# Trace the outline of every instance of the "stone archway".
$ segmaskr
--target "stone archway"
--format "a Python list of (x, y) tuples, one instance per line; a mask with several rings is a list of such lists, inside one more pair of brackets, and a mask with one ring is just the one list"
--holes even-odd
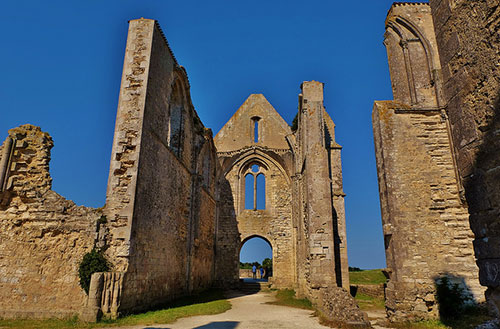
[[(267, 241), (273, 250), (273, 284), (278, 287), (294, 287), (296, 276), (296, 254), (292, 218), (292, 189), (291, 180), (286, 171), (278, 160), (282, 160), (279, 154), (256, 146), (250, 150), (243, 150), (237, 155), (233, 157), (233, 161), (225, 168), (225, 177), (231, 186), (231, 191), (234, 202), (235, 215), (239, 244), (234, 251), (235, 257), (239, 260), (239, 253), (243, 243), (256, 236), (260, 237)], [(255, 178), (262, 177), (265, 182), (265, 203), (265, 207), (261, 209), (255, 206), (245, 207), (245, 194), (252, 193), (254, 198), (259, 197), (255, 189), (257, 185), (253, 182), (249, 189), (246, 185), (248, 174)], [(239, 266), (239, 262), (235, 262), (235, 266)]]
[[(272, 243), (266, 237), (256, 234), (247, 237), (241, 240), (238, 253), (239, 255), (240, 264), (248, 262), (248, 257), (244, 260), (242, 257), (244, 247), (249, 248), (254, 248), (257, 246), (250, 246), (246, 243), (250, 243), (253, 241), (261, 245), (256, 247), (261, 249), (257, 251), (259, 259), (255, 258), (255, 249), (253, 255), (254, 257), (250, 256), (251, 260), (249, 263), (258, 262), (264, 267), (264, 259), (268, 257), (272, 261), (274, 252)], [(240, 268), (240, 274), (239, 278), (242, 279), (251, 278), (252, 276), (251, 269), (242, 269)], [(272, 282), (272, 265), (264, 269), (266, 276), (263, 280), (269, 280), (269, 282)], [(259, 271), (257, 271), (257, 279), (260, 279)], [(267, 253), (270, 249), (270, 255), (267, 255)], [(267, 246), (265, 247), (262, 247), (262, 243)], [(266, 247), (269, 248), (266, 250)]]

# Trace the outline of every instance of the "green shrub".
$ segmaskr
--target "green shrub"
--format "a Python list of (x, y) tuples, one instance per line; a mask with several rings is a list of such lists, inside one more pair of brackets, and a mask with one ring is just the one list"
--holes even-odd
[(101, 215), (99, 219), (96, 221), (100, 224), (103, 224), (107, 223), (107, 219), (105, 215)]
[(79, 266), (79, 272), (80, 284), (82, 288), (88, 294), (89, 292), (90, 282), (92, 274), (98, 272), (106, 272), (110, 270), (110, 265), (101, 251), (95, 248), (93, 248), (90, 252), (85, 254)]
[(471, 297), (464, 293), (464, 290), (456, 283), (451, 283), (448, 277), (442, 277), (441, 279), (436, 281), (436, 297), (439, 307), (439, 313), (442, 318), (447, 319), (454, 317), (460, 314), (467, 302), (471, 300)]

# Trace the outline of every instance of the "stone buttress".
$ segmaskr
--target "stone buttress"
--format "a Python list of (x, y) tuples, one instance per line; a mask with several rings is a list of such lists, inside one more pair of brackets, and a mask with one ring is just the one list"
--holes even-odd
[(483, 301), (483, 290), (478, 283), (478, 269), (475, 263), (472, 244), (473, 236), (469, 226), (467, 206), (461, 196), (461, 188), (453, 152), (453, 142), (450, 136), (450, 124), (443, 100), (441, 69), (429, 4), (420, 3), (396, 3), (391, 7), (386, 20), (386, 30), (384, 43), (387, 49), (394, 101), (375, 101), (373, 112), (373, 125), (383, 228), (389, 279), (386, 289), (386, 310), (391, 321), (403, 321), (438, 317), (438, 307), (435, 297), (435, 285), (445, 276), (458, 285), (477, 302)]

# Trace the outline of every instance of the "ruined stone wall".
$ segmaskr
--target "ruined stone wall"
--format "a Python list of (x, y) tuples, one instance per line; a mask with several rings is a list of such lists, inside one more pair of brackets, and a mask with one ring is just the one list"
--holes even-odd
[(215, 186), (216, 168), (215, 151), (210, 130), (204, 128), (191, 103), (188, 80), (184, 69), (177, 64), (157, 23), (152, 20), (141, 19), (131, 21), (128, 38), (111, 165), (106, 212), (111, 219), (113, 239), (107, 254), (115, 256), (118, 268), (125, 272), (120, 307), (120, 311), (134, 311), (150, 308), (157, 304), (211, 286), (213, 278), (214, 247), (216, 216)]
[(474, 258), (472, 245), (473, 235), (469, 227), (467, 207), (460, 196), (460, 186), (453, 154), (453, 144), (450, 138), (450, 124), (443, 103), (443, 88), (438, 50), (429, 5), (424, 3), (395, 3), (388, 13), (384, 43), (387, 49), (393, 92), (395, 101), (376, 102), (373, 111), (373, 124), (383, 227), (389, 278), (386, 290), (386, 308), (390, 319), (394, 321), (404, 321), (408, 319), (421, 319), (439, 316), (434, 294), (436, 282), (445, 276), (460, 286), (477, 301), (483, 300), (483, 290), (478, 283), (478, 271)]
[(239, 247), (241, 242), (237, 224), (235, 207), (231, 185), (222, 173), (218, 179), (219, 189), (218, 193), (219, 205), (216, 232), (216, 251), (215, 274), (216, 285), (222, 287), (237, 287), (239, 280)]
[[(217, 232), (217, 274), (229, 281), (238, 277), (239, 247), (247, 240), (256, 236), (264, 238), (271, 245), (273, 252), (273, 276), (271, 281), (275, 288), (295, 288), (298, 296), (309, 298), (324, 316), (339, 325), (368, 326), (368, 318), (357, 306), (353, 298), (343, 287), (349, 287), (346, 242), (344, 199), (340, 153), (341, 147), (335, 141), (334, 123), (325, 111), (323, 104), (323, 84), (315, 81), (303, 83), (299, 106), (299, 129), (295, 134), (262, 95), (251, 95), (215, 137), (221, 167), (222, 187), (219, 195), (221, 206)], [(246, 175), (265, 175), (265, 209), (245, 205)], [(257, 164), (257, 172), (251, 168)]]
[[(269, 242), (273, 252), (273, 283), (277, 287), (293, 288), (295, 284), (296, 260), (292, 220), (292, 210), (291, 181), (289, 176), (291, 152), (285, 136), (291, 133), (290, 128), (262, 95), (251, 95), (217, 135), (215, 140), (226, 186), (221, 192), (220, 199), (224, 204), (219, 221), (218, 235), (222, 238), (218, 243), (223, 255), (217, 265), (221, 273), (228, 270), (233, 278), (238, 274), (239, 254), (241, 246), (249, 239), (256, 236), (263, 238)], [(252, 174), (252, 165), (258, 165), (260, 169), (254, 176), (260, 174), (265, 176), (265, 209), (245, 209), (245, 177)], [(254, 127), (258, 120), (258, 128)], [(258, 129), (256, 137), (254, 129)], [(231, 226), (231, 221), (237, 225)]]
[(470, 214), (470, 225), (475, 235), (475, 252), (480, 270), (481, 284), (489, 287), (498, 308), (500, 307), (500, 288), (500, 254), (498, 246), (500, 231), (497, 224), (500, 211), (500, 158), (499, 154), (500, 146), (499, 132), (500, 68), (499, 62), (500, 44), (498, 33), (500, 26), (500, 5), (498, 1), (430, 0), (443, 75), (445, 105), (450, 119), (454, 146), (458, 168)]
[(0, 317), (27, 317), (32, 318), (69, 317), (80, 313), (88, 297), (79, 284), (78, 267), (83, 255), (92, 249), (97, 238), (99, 210), (78, 206), (51, 190), (52, 181), (49, 172), (50, 151), (53, 145), (52, 138), (38, 127), (30, 125), (25, 125), (9, 130), (9, 136), (1, 149), (6, 151), (0, 159), (0, 163), (5, 163), (3, 174), (5, 184), (0, 184)]
[(375, 142), (381, 201), (383, 227), (388, 269), (390, 276), (386, 290), (386, 309), (391, 320), (400, 321), (438, 316), (438, 307), (435, 300), (435, 285), (442, 277), (448, 277), (452, 282), (457, 283), (478, 301), (482, 299), (482, 290), (478, 281), (478, 270), (475, 264), (472, 245), (473, 235), (469, 227), (467, 209), (462, 205), (459, 195), (445, 119), (441, 115), (440, 110), (420, 112), (393, 102), (376, 102), (373, 115)]
[(295, 134), (296, 144), (295, 178), (297, 183), (295, 198), (298, 202), (298, 243), (297, 250), (299, 257), (298, 262), (301, 269), (299, 273), (299, 292), (309, 298), (325, 316), (339, 322), (362, 326), (367, 324), (367, 316), (360, 311), (353, 299), (343, 287), (349, 286), (345, 227), (344, 195), (342, 188), (342, 176), (340, 156), (341, 147), (335, 141), (335, 125), (324, 109), (323, 100), (323, 84), (316, 81), (307, 81), (302, 84), (302, 93), (299, 97), (298, 129)]

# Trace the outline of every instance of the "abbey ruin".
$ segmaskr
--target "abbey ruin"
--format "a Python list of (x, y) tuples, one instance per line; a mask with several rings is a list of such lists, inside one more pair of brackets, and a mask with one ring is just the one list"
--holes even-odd
[(395, 3), (389, 11), (386, 22), (385, 45), (387, 49), (394, 101), (375, 102), (373, 113), (373, 124), (385, 245), (389, 279), (386, 290), (386, 309), (390, 320), (419, 319), (438, 316), (435, 295), (435, 284), (445, 277), (458, 284), (477, 302), (484, 300), (484, 291), (487, 286), (486, 297), (493, 312), (497, 314), (500, 306), (499, 291), (500, 278), (498, 274), (500, 261), (498, 223), (500, 202), (499, 175), (500, 171), (498, 110), (500, 89), (498, 56), (500, 52), (498, 33), (500, 26), (500, 7), (498, 1), (430, 0), (430, 3)]
[[(302, 83), (297, 115), (298, 125), (292, 129), (262, 94), (251, 94), (215, 136), (200, 120), (192, 104), (188, 76), (172, 52), (157, 21), (142, 19), (130, 20), (116, 120), (105, 206), (97, 209), (76, 205), (52, 190), (49, 163), (53, 142), (49, 134), (30, 124), (11, 129), (0, 148), (0, 317), (13, 318), (69, 317), (76, 314), (86, 321), (95, 321), (100, 317), (147, 310), (168, 301), (212, 287), (231, 289), (239, 286), (239, 251), (244, 242), (253, 237), (262, 237), (273, 249), (273, 288), (294, 288), (300, 297), (307, 297), (328, 319), (361, 327), (370, 325), (348, 292), (349, 286), (341, 149), (335, 140), (335, 124), (323, 107), (323, 83), (309, 80)], [(460, 285), (475, 303), (486, 300), (494, 313), (500, 317), (500, 186), (499, 125), (500, 73), (500, 1), (432, 0), (428, 3), (394, 3), (387, 14), (385, 39), (394, 100), (374, 102), (373, 125), (388, 278), (385, 290), (385, 305), (389, 321), (437, 318), (436, 284), (445, 277)], [(88, 294), (79, 286), (78, 267), (84, 255), (94, 249), (102, 250), (111, 264), (111, 271), (93, 273)], [(257, 204), (257, 194), (265, 193), (264, 204)], [(253, 193), (253, 204), (247, 204), (245, 193)], [(263, 191), (256, 190), (258, 180), (265, 182)]]
[[(299, 99), (298, 124), (294, 132), (262, 94), (252, 94), (214, 138), (211, 130), (203, 126), (191, 102), (189, 83), (185, 69), (178, 64), (157, 22), (148, 18), (130, 21), (115, 129), (105, 207), (101, 209), (79, 207), (52, 191), (48, 168), (52, 143), (50, 136), (37, 127), (26, 125), (10, 130), (1, 150), (1, 167), (0, 249), (3, 256), (0, 260), (0, 317), (61, 317), (79, 314), (83, 319), (94, 321), (102, 314), (115, 317), (119, 314), (147, 310), (161, 303), (211, 287), (236, 288), (239, 283), (239, 251), (244, 241), (256, 235), (265, 239), (273, 249), (273, 276), (271, 282), (275, 288), (294, 288), (300, 296), (307, 297), (329, 318), (338, 322), (367, 326), (367, 319), (347, 291), (349, 287), (340, 147), (335, 141), (335, 125), (323, 107), (323, 84), (315, 81), (304, 81)], [(84, 254), (95, 248), (102, 249), (113, 266), (110, 272), (92, 274), (88, 297), (78, 284), (78, 265)], [(265, 179), (265, 206), (245, 207), (246, 178)]]

